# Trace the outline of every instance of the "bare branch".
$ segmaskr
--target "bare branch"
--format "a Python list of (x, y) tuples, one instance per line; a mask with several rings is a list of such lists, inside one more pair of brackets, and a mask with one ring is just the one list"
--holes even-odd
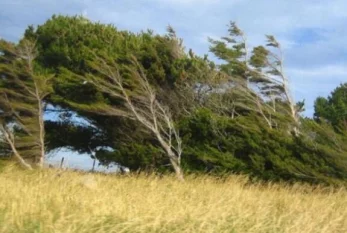
[(20, 164), (24, 167), (30, 170), (32, 170), (32, 166), (23, 159), (23, 158), (17, 150), (13, 133), (8, 129), (4, 122), (3, 121), (0, 125), (0, 132), (4, 138), (6, 143), (10, 146), (11, 149), (13, 154)]
[(141, 66), (133, 56), (132, 60), (135, 70), (128, 67), (128, 71), (132, 74), (132, 77), (138, 82), (141, 94), (139, 96), (131, 97), (128, 93), (123, 84), (123, 80), (120, 74), (116, 64), (109, 65), (104, 59), (97, 57), (98, 65), (94, 67), (102, 74), (108, 78), (104, 79), (98, 77), (94, 77), (92, 83), (101, 91), (120, 98), (124, 100), (125, 107), (126, 107), (131, 115), (154, 135), (166, 153), (177, 176), (180, 180), (184, 180), (181, 168), (182, 142), (176, 129), (170, 114), (161, 103), (157, 100), (155, 92), (151, 86)]

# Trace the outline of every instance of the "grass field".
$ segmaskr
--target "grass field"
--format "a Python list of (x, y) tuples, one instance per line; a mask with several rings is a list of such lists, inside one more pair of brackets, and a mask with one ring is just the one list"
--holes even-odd
[(56, 170), (32, 171), (21, 171), (11, 168), (7, 168), (0, 173), (0, 233), (45, 232), (67, 233), (104, 232), (239, 232), (283, 232), (302, 233), (321, 232), (332, 233), (336, 232), (347, 233), (347, 191), (343, 189), (333, 191), (326, 188), (313, 187), (302, 185), (287, 186), (271, 184), (267, 185), (248, 185), (246, 177), (234, 176), (224, 180), (211, 177), (188, 177), (185, 183), (178, 182), (174, 177), (118, 176), (90, 174), (71, 172), (60, 173)]

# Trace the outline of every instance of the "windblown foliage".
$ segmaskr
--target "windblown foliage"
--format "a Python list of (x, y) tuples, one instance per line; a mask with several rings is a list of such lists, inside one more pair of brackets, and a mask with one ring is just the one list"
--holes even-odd
[[(0, 41), (0, 72), (0, 132), (2, 135), (2, 142), (8, 145), (15, 157), (23, 164), (29, 168), (31, 163), (42, 167), (45, 154), (45, 135), (43, 115), (44, 107), (44, 100), (51, 91), (51, 87), (49, 83), (51, 76), (42, 69), (35, 67), (36, 49), (34, 42), (26, 40), (22, 40), (18, 45), (14, 45), (5, 41)], [(29, 161), (29, 165), (25, 160)]]
[(326, 120), (333, 125), (336, 130), (343, 133), (347, 133), (347, 83), (345, 83), (336, 88), (327, 99), (323, 97), (318, 97), (315, 102), (315, 112), (314, 116), (316, 120)]
[[(52, 81), (53, 93), (44, 100), (51, 106), (49, 110), (59, 114), (58, 120), (48, 119), (46, 123), (48, 150), (66, 147), (82, 153), (96, 152), (95, 156), (103, 163), (115, 162), (132, 170), (140, 170), (164, 172), (170, 170), (170, 159), (153, 132), (138, 121), (134, 121), (134, 115), (129, 114), (129, 104), (123, 94), (133, 101), (144, 116), (148, 117), (148, 112), (143, 111), (145, 94), (134, 72), (141, 70), (156, 101), (162, 106), (167, 106), (171, 113), (172, 127), (176, 129), (182, 139), (182, 166), (185, 172), (207, 172), (215, 174), (234, 173), (245, 173), (265, 180), (299, 180), (315, 183), (338, 183), (347, 178), (347, 161), (346, 134), (336, 130), (344, 126), (345, 118), (341, 117), (347, 104), (344, 97), (345, 87), (341, 85), (328, 100), (320, 98), (316, 102), (316, 118), (327, 120), (316, 121), (302, 118), (300, 114), (304, 108), (304, 102), (295, 103), (290, 91), (284, 67), (280, 44), (273, 36), (266, 36), (266, 45), (257, 46), (252, 49), (248, 47), (246, 34), (240, 30), (234, 22), (230, 24), (228, 36), (217, 40), (210, 39), (210, 51), (218, 58), (222, 60), (222, 64), (216, 65), (208, 59), (207, 55), (199, 58), (191, 49), (186, 53), (182, 42), (170, 26), (166, 35), (157, 35), (150, 31), (142, 32), (137, 34), (126, 31), (121, 31), (112, 25), (107, 25), (92, 22), (82, 17), (54, 16), (45, 23), (36, 28), (29, 26), (25, 33), (25, 40), (35, 40), (38, 51), (37, 58), (37, 67), (55, 73)], [(109, 93), (104, 88), (119, 89), (115, 82), (109, 82), (109, 69), (117, 68), (124, 93), (117, 96), (120, 92)], [(105, 63), (112, 64), (101, 69), (96, 58), (102, 58)], [(135, 60), (139, 63), (137, 69), (131, 62)], [(10, 72), (23, 72), (19, 67)], [(21, 99), (21, 104), (25, 104), (29, 99)], [(170, 137), (174, 134), (166, 134)]]

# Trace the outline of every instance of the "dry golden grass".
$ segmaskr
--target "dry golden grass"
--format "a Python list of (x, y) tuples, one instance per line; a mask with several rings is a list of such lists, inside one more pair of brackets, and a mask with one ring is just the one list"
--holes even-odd
[(332, 233), (336, 232), (347, 233), (347, 191), (343, 189), (336, 191), (300, 185), (289, 187), (278, 185), (247, 185), (247, 179), (235, 176), (223, 181), (210, 177), (188, 177), (186, 183), (180, 183), (173, 177), (159, 177), (131, 176), (125, 177), (65, 172), (57, 176), (58, 171), (52, 170), (25, 172), (11, 169), (0, 172), (0, 233), (43, 232), (69, 233), (102, 232), (220, 232), (288, 232), (298, 233), (323, 232)]

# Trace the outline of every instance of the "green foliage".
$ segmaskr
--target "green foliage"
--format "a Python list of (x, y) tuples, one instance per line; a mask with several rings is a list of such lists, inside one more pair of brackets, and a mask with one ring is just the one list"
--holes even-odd
[[(89, 81), (109, 82), (107, 75), (98, 69), (104, 62), (119, 70), (126, 92), (131, 97), (141, 98), (139, 82), (130, 74), (136, 71), (130, 58), (134, 57), (143, 69), (150, 84), (157, 94), (156, 98), (170, 109), (183, 141), (182, 165), (186, 172), (207, 172), (216, 174), (233, 173), (243, 173), (267, 180), (280, 180), (334, 183), (347, 179), (347, 136), (344, 129), (347, 115), (343, 115), (347, 110), (346, 84), (336, 89), (328, 99), (318, 98), (315, 104), (315, 121), (310, 119), (302, 119), (295, 122), (301, 133), (292, 136), (293, 113), (298, 115), (304, 108), (304, 102), (291, 103), (288, 90), (280, 80), (282, 73), (282, 61), (272, 49), (280, 49), (280, 45), (273, 36), (266, 36), (267, 42), (266, 46), (257, 46), (248, 54), (246, 37), (234, 22), (230, 24), (228, 36), (217, 40), (210, 39), (211, 44), (210, 51), (224, 63), (217, 66), (206, 57), (198, 57), (191, 49), (186, 55), (182, 42), (169, 25), (167, 35), (156, 35), (151, 31), (136, 34), (126, 31), (119, 31), (115, 26), (92, 22), (82, 17), (54, 16), (45, 23), (36, 28), (29, 26), (25, 33), (25, 38), (35, 40), (38, 50), (35, 68), (38, 73), (37, 80), (49, 73), (55, 73), (49, 91), (54, 92), (44, 100), (57, 110), (61, 110), (60, 120), (56, 121), (47, 120), (45, 125), (49, 151), (59, 148), (66, 147), (81, 153), (96, 152), (95, 156), (104, 164), (113, 162), (133, 170), (164, 171), (169, 170), (169, 161), (153, 136), (139, 124), (125, 117), (124, 99), (96, 89)], [(0, 79), (1, 90), (14, 97), (15, 103), (20, 99), (19, 104), (14, 106), (23, 114), (35, 119), (31, 113), (35, 107), (32, 100), (22, 91), (18, 91), (21, 87), (13, 83), (9, 77), (25, 79), (29, 76), (20, 62), (15, 60), (15, 54), (8, 50), (3, 49), (0, 57), (1, 73), (7, 77)], [(74, 118), (74, 114), (85, 120), (88, 124), (83, 124)], [(0, 144), (0, 154), (7, 149)], [(113, 118), (106, 113), (112, 110), (118, 113), (112, 112)], [(6, 43), (10, 48), (17, 46)]]
[(106, 54), (119, 63), (126, 62), (130, 55), (135, 55), (149, 74), (149, 79), (159, 82), (166, 81), (174, 81), (175, 77), (171, 77), (170, 68), (174, 59), (182, 57), (182, 49), (178, 39), (172, 33), (165, 36), (154, 35), (151, 31), (136, 34), (126, 31), (119, 31), (112, 25), (106, 25), (98, 23), (94, 23), (82, 17), (53, 16), (52, 18), (35, 30), (31, 29), (26, 32), (25, 36), (36, 38), (40, 54), (38, 58), (45, 67), (49, 67), (56, 69), (63, 67), (77, 74), (83, 74), (89, 72), (88, 61), (93, 60), (92, 50), (99, 55)]
[(54, 121), (48, 120), (44, 123), (46, 128), (49, 132), (46, 137), (46, 139), (49, 143), (47, 149), (50, 151), (56, 149), (65, 147), (80, 153), (90, 153), (90, 150), (95, 150), (99, 146), (108, 144), (106, 137), (101, 130), (98, 130), (97, 128), (87, 125), (82, 125), (76, 124), (70, 121)]
[(236, 77), (240, 79), (246, 84), (248, 78), (246, 72), (247, 68), (246, 64), (247, 58), (246, 53), (247, 55), (246, 39), (242, 31), (236, 26), (235, 22), (231, 22), (228, 30), (229, 34), (228, 36), (224, 37), (220, 40), (214, 40), (210, 38), (209, 41), (211, 43), (210, 50), (216, 57), (226, 62), (225, 64), (221, 64), (220, 67), (221, 70), (229, 75)]
[[(226, 94), (233, 99), (227, 112), (231, 112), (232, 119), (236, 115), (240, 115), (244, 116), (250, 113), (255, 113), (262, 118), (269, 128), (280, 128), (287, 127), (298, 134), (299, 115), (303, 108), (302, 102), (300, 102), (300, 106), (295, 103), (291, 96), (287, 77), (284, 72), (282, 60), (282, 53), (280, 45), (276, 40), (274, 36), (266, 35), (267, 46), (255, 46), (250, 54), (251, 49), (247, 45), (247, 39), (244, 33), (238, 28), (234, 22), (231, 22), (228, 30), (230, 36), (221, 38), (221, 40), (214, 40), (210, 39), (210, 51), (218, 58), (224, 61), (218, 67), (220, 72), (226, 76), (219, 86), (224, 89)], [(225, 102), (221, 101), (218, 105), (222, 105), (224, 109), (228, 108)], [(222, 100), (226, 98), (219, 98)]]
[(262, 46), (258, 46), (253, 49), (253, 55), (250, 60), (250, 64), (255, 67), (258, 68), (263, 68), (267, 66), (267, 56), (269, 55), (269, 51), (265, 48)]
[(44, 146), (41, 137), (45, 135), (41, 129), (41, 124), (43, 124), (43, 116), (44, 100), (48, 94), (52, 93), (52, 87), (50, 84), (51, 75), (45, 70), (35, 64), (36, 51), (34, 43), (27, 40), (23, 40), (17, 45), (12, 44), (2, 40), (0, 42), (0, 104), (0, 123), (3, 130), (8, 132), (12, 131), (15, 136), (12, 140), (13, 145), (16, 147), (21, 156), (33, 163), (37, 163), (41, 153), (41, 151)]
[(110, 161), (115, 161), (123, 166), (127, 167), (133, 171), (137, 171), (141, 170), (146, 171), (164, 171), (170, 169), (170, 164), (163, 151), (156, 146), (151, 144), (151, 142), (144, 142), (140, 143), (134, 142), (123, 146), (116, 150), (112, 151), (101, 149), (97, 151), (96, 156), (100, 161), (106, 164)]
[(288, 137), (287, 132), (279, 130), (270, 130), (266, 127), (258, 124), (259, 120), (257, 116), (252, 115), (235, 119), (214, 114), (207, 109), (200, 109), (192, 116), (183, 120), (180, 124), (181, 132), (184, 142), (186, 146), (183, 158), (187, 170), (195, 170), (215, 172), (232, 172), (247, 173), (264, 179), (275, 180), (281, 179), (290, 180), (299, 180), (317, 183), (322, 182), (328, 183), (332, 180), (347, 179), (347, 149), (342, 140), (327, 126), (321, 126), (311, 120), (304, 120), (303, 125), (306, 133), (317, 135), (314, 139), (308, 136), (294, 137)]
[[(54, 93), (47, 101), (54, 106), (60, 106), (77, 112), (79, 116), (86, 118), (105, 134), (109, 136), (108, 142), (99, 146), (118, 145), (126, 133), (126, 127), (122, 125), (117, 126), (108, 124), (109, 120), (106, 115), (109, 107), (117, 106), (121, 118), (124, 114), (122, 110), (122, 100), (96, 90), (93, 85), (83, 82), (89, 76), (100, 80), (106, 77), (95, 72), (98, 65), (94, 57), (102, 57), (112, 64), (116, 63), (124, 80), (125, 86), (131, 95), (135, 95), (138, 83), (128, 75), (129, 59), (132, 55), (138, 60), (145, 71), (147, 77), (157, 91), (159, 100), (169, 102), (171, 107), (175, 109), (174, 113), (178, 115), (182, 112), (181, 102), (177, 100), (183, 95), (175, 90), (177, 85), (183, 87), (188, 83), (193, 83), (193, 79), (197, 80), (204, 71), (209, 69), (206, 65), (208, 61), (198, 58), (188, 58), (183, 52), (182, 41), (176, 37), (175, 33), (171, 27), (168, 34), (163, 36), (155, 35), (150, 31), (135, 34), (124, 31), (119, 31), (113, 26), (91, 22), (81, 17), (73, 17), (55, 16), (36, 29), (30, 26), (26, 33), (26, 37), (36, 39), (39, 50), (38, 60), (41, 66), (55, 71), (56, 75), (53, 81)], [(68, 128), (62, 127), (59, 134), (55, 133), (56, 128), (50, 124), (46, 127), (51, 149), (63, 146), (63, 143), (54, 143), (59, 141), (59, 135), (71, 133)], [(192, 89), (186, 89), (187, 93), (192, 92)], [(135, 123), (131, 127), (139, 127)], [(68, 142), (65, 146), (71, 146)], [(91, 130), (87, 128), (83, 130)]]
[(315, 110), (314, 117), (317, 121), (321, 120), (326, 120), (334, 126), (336, 130), (341, 131), (347, 132), (347, 83), (345, 83), (336, 88), (327, 99), (323, 97), (318, 97), (315, 102)]

